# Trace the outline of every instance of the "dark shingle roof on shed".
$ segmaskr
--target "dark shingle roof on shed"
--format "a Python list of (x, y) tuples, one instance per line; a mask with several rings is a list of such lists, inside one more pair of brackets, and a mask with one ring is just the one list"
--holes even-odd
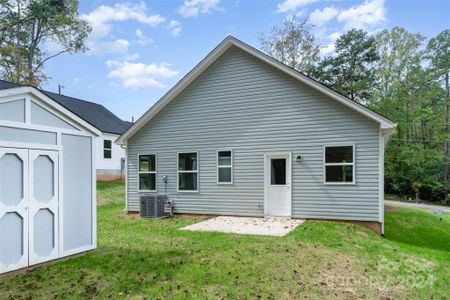
[[(87, 122), (103, 132), (117, 134), (121, 134), (129, 128), (132, 124), (131, 122), (123, 121), (107, 109), (102, 105), (87, 101), (43, 90), (40, 90), (49, 97)], [(0, 90), (13, 88), (22, 86), (6, 81), (0, 80)]]

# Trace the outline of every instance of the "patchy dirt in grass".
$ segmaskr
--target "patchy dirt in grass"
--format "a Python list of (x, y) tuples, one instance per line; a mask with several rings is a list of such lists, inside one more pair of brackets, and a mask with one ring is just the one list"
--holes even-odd
[[(157, 220), (136, 218), (125, 214), (121, 205), (111, 206), (106, 205), (98, 209), (98, 249), (85, 255), (38, 268), (32, 272), (0, 280), (0, 299), (108, 299), (306, 299), (446, 299), (448, 284), (448, 272), (450, 257), (446, 249), (448, 227), (431, 214), (400, 208), (394, 212), (387, 212), (387, 237), (383, 238), (361, 226), (336, 222), (310, 221), (303, 224), (284, 237), (274, 237), (202, 232), (182, 231), (178, 229), (208, 217), (179, 216)], [(440, 228), (440, 233), (433, 235)]]
[(397, 211), (399, 208), (395, 206), (391, 205), (384, 205), (384, 210), (387, 212)]

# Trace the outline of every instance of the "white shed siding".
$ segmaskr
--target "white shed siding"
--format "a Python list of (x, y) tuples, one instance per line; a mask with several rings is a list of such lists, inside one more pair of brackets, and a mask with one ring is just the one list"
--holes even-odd
[[(58, 104), (35, 88), (29, 87), (19, 87), (0, 91), (0, 109), (7, 107), (11, 116), (0, 114), (0, 233), (2, 239), (0, 248), (5, 245), (4, 240), (10, 241), (0, 250), (0, 273), (6, 272), (94, 249), (96, 245), (96, 203), (95, 182), (93, 178), (94, 166), (94, 138), (100, 134), (98, 130)], [(11, 102), (25, 105), (7, 105)]]
[[(96, 138), (96, 170), (121, 170), (121, 158), (125, 158), (125, 150), (121, 146), (114, 143), (119, 136), (120, 135), (107, 133), (102, 133), (102, 135)], [(104, 158), (103, 153), (103, 140), (112, 140), (112, 156), (110, 159)]]
[[(379, 125), (270, 66), (236, 48), (232, 47), (145, 126), (128, 141), (128, 210), (139, 211), (139, 198), (137, 172), (137, 157), (139, 153), (158, 153), (157, 186), (159, 195), (164, 193), (163, 174), (168, 176), (167, 194), (175, 203), (175, 212), (192, 213), (245, 215), (263, 216), (264, 190), (264, 153), (287, 151), (303, 155), (303, 162), (292, 164), (292, 201), (294, 217), (345, 219), (379, 221)], [(356, 144), (356, 185), (323, 185), (323, 146), (335, 143)], [(178, 193), (176, 185), (177, 151), (199, 151), (199, 193)], [(216, 180), (216, 150), (225, 148), (233, 149), (234, 181), (233, 185), (217, 185)]]

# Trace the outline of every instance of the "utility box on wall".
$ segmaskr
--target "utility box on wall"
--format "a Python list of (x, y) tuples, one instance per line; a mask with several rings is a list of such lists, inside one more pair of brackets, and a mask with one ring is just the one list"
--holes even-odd
[(29, 87), (18, 87), (0, 91), (0, 274), (96, 248), (96, 194), (94, 152), (94, 138), (101, 133), (96, 129), (35, 88)]

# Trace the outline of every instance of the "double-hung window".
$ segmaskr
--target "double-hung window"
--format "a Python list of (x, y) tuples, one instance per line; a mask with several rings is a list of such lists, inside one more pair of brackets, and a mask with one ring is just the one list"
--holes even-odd
[(178, 153), (177, 167), (178, 177), (178, 191), (194, 192), (198, 191), (198, 152), (187, 152), (185, 153)]
[(139, 191), (145, 191), (156, 192), (156, 166), (157, 168), (156, 155), (154, 154), (148, 154), (144, 155), (139, 155)]
[(105, 159), (109, 159), (112, 158), (112, 141), (110, 140), (104, 140), (103, 143), (103, 156)]
[(355, 184), (355, 149), (354, 145), (346, 145), (344, 146), (325, 146), (324, 151), (324, 179), (325, 183), (330, 184)]
[(231, 150), (219, 150), (217, 153), (217, 183), (220, 184), (231, 184), (233, 183), (233, 179), (232, 152)]

